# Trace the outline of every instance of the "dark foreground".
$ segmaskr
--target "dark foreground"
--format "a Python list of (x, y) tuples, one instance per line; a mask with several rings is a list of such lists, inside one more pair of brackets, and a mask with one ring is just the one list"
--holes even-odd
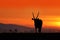
[(1, 33), (0, 36), (1, 39), (2, 37), (7, 39), (8, 38), (14, 38), (15, 40), (15, 38), (20, 40), (21, 39), (25, 39), (23, 40), (30, 39), (31, 40), (31, 39), (35, 40), (33, 39), (39, 40), (37, 39), (44, 40), (42, 39), (47, 40), (47, 39), (50, 40), (55, 39), (59, 39), (60, 35), (60, 33)]

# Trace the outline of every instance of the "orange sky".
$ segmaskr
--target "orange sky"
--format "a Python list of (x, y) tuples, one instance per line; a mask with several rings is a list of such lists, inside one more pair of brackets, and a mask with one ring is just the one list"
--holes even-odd
[(0, 22), (2, 23), (6, 23), (19, 24), (29, 26), (33, 26), (33, 21), (31, 20), (32, 16), (32, 13), (33, 11), (36, 17), (38, 10), (40, 12), (39, 19), (40, 17), (43, 21), (43, 26), (60, 26), (60, 0), (0, 0)]

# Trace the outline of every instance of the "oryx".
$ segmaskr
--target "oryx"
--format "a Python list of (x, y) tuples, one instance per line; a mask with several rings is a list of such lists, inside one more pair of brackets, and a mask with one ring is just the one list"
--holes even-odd
[(42, 20), (38, 18), (39, 14), (39, 11), (36, 18), (35, 19), (34, 15), (32, 11), (33, 18), (31, 19), (34, 21), (35, 31), (35, 32), (39, 32), (40, 34), (42, 27)]

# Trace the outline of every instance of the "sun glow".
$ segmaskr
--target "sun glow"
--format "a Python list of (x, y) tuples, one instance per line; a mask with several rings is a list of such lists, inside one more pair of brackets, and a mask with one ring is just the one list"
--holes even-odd
[(60, 22), (56, 22), (54, 23), (56, 26), (60, 26)]
[(44, 22), (44, 26), (51, 26), (60, 27), (60, 21), (52, 21), (48, 22)]

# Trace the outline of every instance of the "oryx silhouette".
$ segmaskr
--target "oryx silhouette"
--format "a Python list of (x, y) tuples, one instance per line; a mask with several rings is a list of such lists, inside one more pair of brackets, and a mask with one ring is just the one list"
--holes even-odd
[(32, 11), (33, 18), (31, 19), (34, 21), (35, 31), (37, 33), (41, 33), (42, 25), (42, 20), (38, 18), (39, 14), (39, 11), (36, 18), (35, 19), (34, 15)]

